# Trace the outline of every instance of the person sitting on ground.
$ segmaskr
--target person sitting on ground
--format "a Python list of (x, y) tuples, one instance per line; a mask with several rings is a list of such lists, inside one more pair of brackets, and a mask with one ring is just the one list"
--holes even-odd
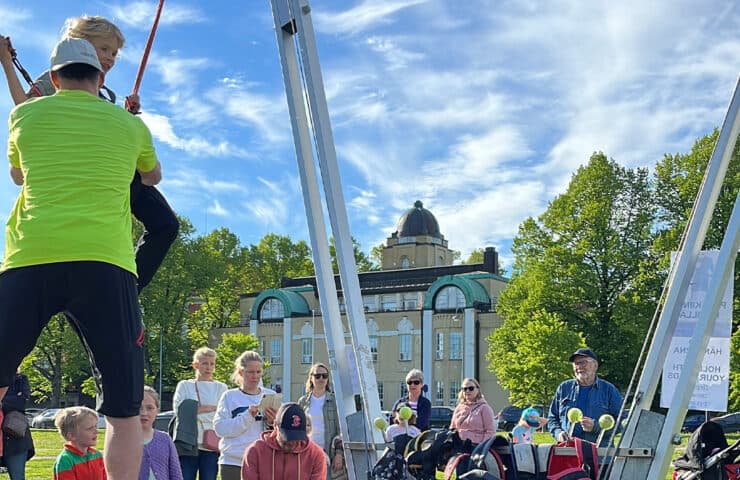
[(156, 390), (149, 386), (145, 386), (140, 413), (144, 445), (139, 480), (184, 480), (174, 443), (167, 433), (153, 429), (154, 422), (159, 412), (160, 406), (159, 396)]
[(103, 480), (107, 478), (102, 455), (96, 448), (98, 431), (98, 414), (93, 410), (87, 407), (78, 406), (62, 409), (56, 414), (54, 422), (59, 432), (66, 442), (62, 451), (56, 459), (53, 468), (53, 480)]
[(523, 410), (519, 421), (512, 431), (512, 443), (523, 443), (530, 444), (534, 443), (534, 435), (539, 427), (542, 425), (542, 417), (540, 417), (540, 413), (534, 408), (530, 407)]
[(260, 439), (251, 444), (245, 451), (242, 464), (241, 475), (242, 480), (326, 480), (327, 474), (327, 461), (326, 456), (322, 449), (309, 438), (307, 422), (305, 411), (296, 403), (285, 403), (279, 408), (275, 418), (275, 430), (263, 432)]
[[(575, 378), (563, 382), (557, 388), (548, 415), (548, 430), (558, 442), (564, 442), (568, 440), (568, 433), (571, 427), (571, 422), (568, 418), (568, 411), (572, 408), (579, 408), (583, 415), (581, 421), (574, 425), (572, 436), (595, 443), (601, 430), (598, 421), (602, 414), (609, 414), (618, 419), (622, 403), (622, 396), (614, 385), (600, 378), (596, 375), (599, 365), (598, 356), (589, 348), (579, 348), (570, 356), (569, 360), (573, 367)], [(599, 446), (606, 447), (609, 443), (609, 438), (605, 435)]]

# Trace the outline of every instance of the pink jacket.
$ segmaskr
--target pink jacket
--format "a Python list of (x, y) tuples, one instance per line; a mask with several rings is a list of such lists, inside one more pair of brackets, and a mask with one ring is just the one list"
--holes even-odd
[(470, 439), (473, 443), (478, 444), (491, 437), (496, 434), (496, 425), (492, 408), (489, 406), (485, 400), (481, 399), (474, 403), (462, 403), (458, 404), (453, 413), (450, 428), (458, 431), (459, 435), (462, 440)]
[(313, 441), (301, 442), (299, 447), (293, 452), (284, 452), (277, 443), (274, 431), (266, 431), (261, 434), (261, 438), (251, 444), (246, 450), (243, 457), (241, 475), (242, 480), (327, 480), (327, 457), (321, 448)]

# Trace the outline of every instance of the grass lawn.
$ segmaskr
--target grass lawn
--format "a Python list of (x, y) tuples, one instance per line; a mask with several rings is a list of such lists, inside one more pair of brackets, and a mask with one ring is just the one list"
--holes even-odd
[[(36, 456), (27, 463), (26, 476), (27, 480), (48, 480), (52, 478), (52, 469), (55, 458), (61, 450), (63, 444), (63, 440), (55, 430), (37, 430), (32, 430), (36, 452)], [(548, 434), (538, 433), (535, 437), (536, 443), (553, 443), (552, 437)], [(684, 435), (682, 443), (674, 452), (674, 458), (681, 454), (685, 446), (688, 435)], [(103, 447), (104, 430), (101, 430), (98, 437), (98, 449)], [(740, 438), (740, 434), (732, 434), (727, 436), (729, 444)], [(0, 480), (8, 479), (8, 474), (0, 474)], [(672, 476), (672, 468), (666, 478), (666, 480), (670, 480)]]

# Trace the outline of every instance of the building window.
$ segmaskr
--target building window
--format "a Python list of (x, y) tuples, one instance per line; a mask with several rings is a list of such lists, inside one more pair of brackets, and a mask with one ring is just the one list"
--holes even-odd
[(457, 396), (461, 387), (459, 381), (454, 380), (450, 381), (449, 396), (449, 405), (454, 407), (457, 403)]
[(410, 361), (411, 359), (412, 351), (411, 334), (401, 334), (399, 337), (399, 347), (400, 353), (399, 360), (404, 361)]
[(458, 360), (462, 359), (462, 332), (450, 332), (449, 337), (449, 360)]
[(268, 298), (262, 305), (260, 311), (260, 319), (263, 320), (284, 319), (284, 308), (283, 304), (279, 299), (275, 298)]
[(415, 292), (411, 293), (404, 293), (402, 296), (403, 310), (416, 310), (418, 307), (418, 294)]
[(436, 335), (436, 357), (435, 355), (436, 360), (444, 360), (444, 332), (437, 332)]
[(406, 397), (408, 393), (407, 385), (406, 385), (405, 381), (401, 381), (400, 384), (400, 398)]
[(410, 268), (410, 261), (408, 257), (404, 256), (402, 256), (401, 259), (401, 269), (406, 269)]
[(443, 382), (441, 381), (437, 381), (436, 383), (435, 404), (436, 405), (440, 405), (438, 406), (444, 405), (444, 389)]
[(378, 337), (376, 336), (370, 336), (369, 339), (370, 348), (373, 362), (377, 362), (378, 358)]
[(375, 298), (375, 296), (363, 296), (363, 304), (365, 312), (376, 312), (377, 310), (377, 306)]
[(338, 300), (339, 310), (341, 314), (347, 313), (346, 312), (346, 307), (345, 300), (343, 297), (339, 297)]
[(302, 350), (301, 363), (306, 364), (313, 364), (313, 338), (303, 338), (302, 341)]
[(392, 295), (384, 295), (380, 298), (382, 298), (382, 307), (383, 311), (396, 311), (396, 295), (394, 294)]
[(264, 359), (267, 357), (267, 351), (266, 340), (262, 339), (260, 341), (260, 350), (259, 352), (261, 357)]
[(464, 294), (457, 286), (447, 286), (440, 290), (435, 297), (434, 304), (436, 311), (442, 311), (460, 309), (464, 309), (466, 305), (466, 302)]
[(381, 409), (383, 409), (384, 397), (384, 385), (381, 381), (377, 383), (377, 388)]
[(272, 339), (270, 342), (270, 364), (282, 364), (282, 339)]

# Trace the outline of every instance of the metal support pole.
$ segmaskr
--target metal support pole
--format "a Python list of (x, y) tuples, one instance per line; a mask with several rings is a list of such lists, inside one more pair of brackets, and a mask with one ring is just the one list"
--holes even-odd
[[(363, 429), (366, 443), (373, 451), (375, 444), (383, 443), (382, 433), (372, 428), (370, 419), (381, 414), (376, 382), (350, 234), (334, 147), (328, 112), (308, 4), (299, 0), (271, 0), (272, 11), (291, 121), (317, 278), (317, 284), (331, 368), (335, 372), (333, 379), (343, 441), (349, 443), (347, 416), (355, 410), (351, 379), (358, 379), (363, 401)], [(340, 275), (345, 298), (355, 360), (353, 366), (344, 352), (344, 334), (332, 269), (314, 154), (317, 158), (321, 172), (328, 211), (335, 240)], [(350, 478), (355, 478), (353, 455), (345, 448), (345, 457)], [(368, 466), (378, 457), (376, 453), (365, 455)], [(296, 41), (300, 44), (301, 62), (299, 62), (296, 50)], [(312, 150), (312, 137), (309, 125), (313, 126), (313, 135), (316, 151)]]

